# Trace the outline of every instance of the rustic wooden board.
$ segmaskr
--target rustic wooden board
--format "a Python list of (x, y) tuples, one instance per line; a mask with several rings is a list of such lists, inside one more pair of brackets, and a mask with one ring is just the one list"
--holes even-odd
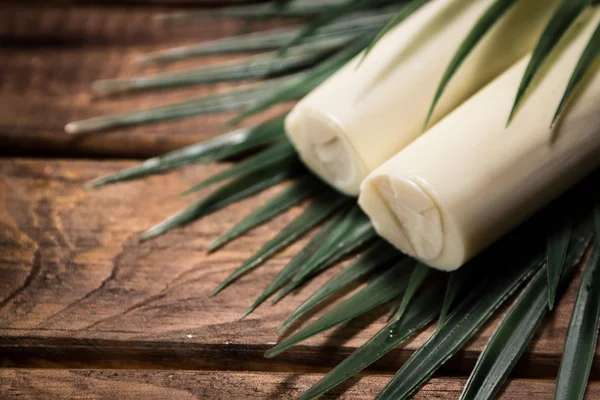
[[(214, 136), (233, 114), (194, 117), (189, 119), (165, 123), (111, 131), (104, 134), (72, 137), (64, 133), (64, 125), (68, 122), (106, 114), (158, 106), (225, 89), (228, 85), (214, 85), (113, 96), (100, 96), (90, 93), (89, 86), (95, 80), (177, 70), (227, 60), (223, 57), (212, 57), (177, 63), (167, 66), (142, 68), (136, 65), (135, 59), (145, 52), (227, 36), (239, 31), (241, 24), (234, 21), (218, 21), (176, 26), (164, 26), (155, 18), (171, 9), (144, 7), (83, 7), (57, 8), (10, 5), (2, 5), (0, 12), (0, 123), (0, 155), (86, 156), (131, 157), (148, 157)], [(271, 116), (289, 107), (283, 106), (273, 111)]]
[[(151, 368), (268, 371), (324, 371), (333, 366), (366, 340), (383, 325), (383, 309), (326, 335), (321, 335), (295, 347), (273, 360), (265, 360), (261, 355), (277, 341), (276, 326), (331, 273), (321, 277), (294, 296), (273, 307), (266, 305), (244, 321), (236, 321), (240, 314), (300, 247), (295, 245), (215, 298), (209, 298), (207, 294), (241, 262), (301, 211), (301, 206), (208, 257), (203, 249), (206, 243), (265, 200), (275, 189), (150, 242), (139, 244), (137, 238), (141, 231), (187, 204), (189, 200), (176, 196), (180, 192), (222, 166), (195, 166), (167, 175), (87, 192), (80, 188), (84, 181), (132, 164), (123, 162), (62, 161), (7, 159), (0, 161), (0, 300), (0, 350), (3, 366), (87, 368)], [(514, 378), (554, 377), (559, 363), (565, 334), (577, 289), (575, 281), (552, 317), (548, 319), (514, 372)], [(497, 319), (441, 370), (449, 375), (467, 375), (496, 324)], [(370, 370), (393, 373), (431, 333), (431, 329), (385, 357)], [(599, 360), (594, 362), (592, 376), (597, 377), (600, 370)]]
[[(0, 388), (5, 400), (21, 399), (46, 400), (59, 398), (120, 400), (137, 399), (207, 399), (290, 400), (295, 399), (312, 384), (318, 380), (319, 376), (313, 374), (263, 373), (153, 371), (109, 370), (52, 370), (6, 369), (0, 371)], [(377, 375), (355, 379), (323, 396), (322, 399), (365, 400), (374, 398), (392, 376)], [(552, 399), (554, 383), (548, 380), (511, 380), (499, 397), (502, 400), (520, 400), (524, 399), (539, 400)], [(457, 398), (466, 380), (458, 378), (434, 378), (413, 398), (417, 400), (448, 400)], [(600, 383), (592, 382), (588, 389), (586, 399), (596, 399), (600, 397)]]

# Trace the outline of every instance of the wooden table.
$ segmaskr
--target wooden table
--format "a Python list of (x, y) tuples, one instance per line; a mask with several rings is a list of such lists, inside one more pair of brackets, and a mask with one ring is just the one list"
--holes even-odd
[[(234, 21), (165, 28), (153, 18), (168, 6), (29, 6), (0, 4), (0, 238), (0, 398), (165, 399), (293, 399), (377, 331), (384, 322), (383, 309), (294, 347), (271, 361), (262, 356), (278, 339), (274, 328), (334, 270), (276, 306), (264, 305), (244, 321), (237, 321), (241, 313), (306, 240), (293, 246), (213, 299), (207, 294), (249, 255), (303, 209), (299, 206), (209, 257), (203, 246), (280, 188), (276, 188), (156, 240), (141, 244), (137, 240), (139, 233), (190, 202), (176, 194), (224, 166), (195, 166), (164, 175), (89, 192), (82, 190), (83, 182), (133, 164), (132, 159), (154, 155), (212, 136), (229, 115), (206, 117), (112, 132), (76, 140), (62, 133), (65, 122), (113, 111), (156, 104), (186, 95), (215, 90), (210, 87), (107, 98), (93, 98), (87, 88), (92, 80), (136, 73), (132, 58), (145, 51), (221, 36), (240, 28)], [(506, 399), (550, 399), (566, 330), (578, 285), (576, 278), (552, 317), (548, 318), (512, 374), (501, 396)], [(499, 319), (494, 320), (456, 356), (415, 397), (419, 399), (456, 399), (469, 372)], [(331, 392), (326, 398), (371, 399), (431, 332), (431, 328), (383, 358), (359, 377)], [(592, 381), (587, 397), (600, 399), (600, 383)], [(600, 359), (593, 362), (592, 379), (600, 379)]]

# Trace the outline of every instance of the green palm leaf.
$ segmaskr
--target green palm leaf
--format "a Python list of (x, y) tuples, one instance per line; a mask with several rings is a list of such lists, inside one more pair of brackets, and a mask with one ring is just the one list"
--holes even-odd
[(553, 309), (555, 301), (556, 293), (562, 271), (565, 264), (568, 249), (571, 236), (571, 222), (570, 217), (557, 222), (551, 228), (548, 235), (547, 248), (547, 284), (548, 306), (549, 310)]
[(358, 349), (300, 397), (300, 400), (308, 400), (314, 398), (338, 385), (370, 365), (379, 359), (429, 324), (439, 312), (442, 298), (442, 286), (438, 283), (430, 286), (420, 295), (414, 301), (403, 318), (395, 318), (391, 321), (367, 342)]
[(280, 327), (279, 330), (285, 329), (298, 319), (331, 296), (351, 284), (356, 282), (375, 271), (387, 265), (392, 261), (403, 256), (397, 250), (382, 240), (379, 240), (362, 253), (356, 261), (336, 275), (331, 280), (326, 283), (288, 317)]
[[(143, 64), (172, 62), (191, 58), (222, 54), (247, 53), (261, 51), (276, 50), (287, 44), (301, 33), (304, 27), (297, 27), (281, 28), (255, 32), (216, 40), (195, 45), (177, 47), (146, 54), (139, 58), (138, 62)], [(355, 16), (340, 22), (328, 25), (320, 29), (312, 36), (305, 38), (304, 43), (314, 43), (343, 36), (350, 38), (378, 31), (394, 13), (385, 10), (377, 13), (370, 12)]]
[(509, 116), (508, 123), (512, 120), (523, 98), (533, 79), (549, 55), (572, 24), (583, 11), (591, 4), (591, 0), (563, 0), (551, 18), (543, 32), (534, 50), (518, 90), (517, 95)]
[(296, 179), (290, 186), (256, 210), (245, 219), (223, 234), (212, 242), (207, 246), (208, 250), (212, 252), (252, 229), (267, 222), (276, 216), (284, 212), (307, 198), (316, 192), (325, 190), (326, 186), (309, 174)]
[(290, 49), (284, 56), (278, 57), (276, 53), (266, 53), (239, 60), (230, 61), (202, 67), (167, 73), (130, 78), (101, 80), (93, 83), (92, 89), (98, 92), (128, 91), (178, 87), (212, 83), (241, 81), (245, 80), (266, 79), (292, 73), (313, 65), (321, 61), (334, 51), (349, 42), (353, 38), (345, 37), (336, 37), (319, 42), (296, 46)]
[(324, 242), (328, 241), (328, 238), (338, 230), (339, 224), (343, 221), (350, 206), (349, 205), (337, 211), (333, 217), (311, 240), (279, 273), (263, 292), (244, 313), (242, 318), (250, 314), (272, 295), (287, 283), (302, 266), (306, 262), (317, 252)]
[(461, 400), (472, 399), (493, 399), (501, 387), (508, 374), (520, 357), (548, 310), (547, 303), (547, 289), (546, 272), (543, 268), (538, 273), (529, 286), (522, 294), (507, 316), (502, 320), (501, 324), (492, 337), (481, 355), (461, 397)]
[(366, 8), (374, 3), (384, 3), (384, 1), (370, 0), (346, 0), (337, 6), (318, 14), (314, 21), (307, 26), (295, 37), (288, 43), (280, 48), (280, 54), (284, 54), (293, 46), (300, 44), (307, 38), (311, 36), (321, 28), (330, 25), (335, 21), (355, 11)]
[(411, 274), (407, 287), (400, 302), (396, 303), (397, 305), (392, 308), (392, 312), (390, 314), (390, 318), (395, 315), (395, 319), (401, 320), (410, 302), (419, 288), (420, 288), (423, 283), (431, 270), (431, 268), (424, 264), (418, 263)]
[(562, 360), (560, 365), (556, 388), (555, 399), (565, 400), (584, 399), (588, 378), (596, 348), (598, 330), (600, 318), (600, 250), (598, 242), (598, 235), (600, 223), (600, 213), (598, 205), (595, 206), (595, 214), (597, 234), (596, 243), (594, 247), (582, 280), (567, 332)]
[[(524, 351), (534, 334), (536, 329), (548, 311), (548, 288), (547, 273), (544, 269), (540, 270), (529, 286), (525, 289), (512, 308), (502, 321), (481, 355), (461, 397), (461, 400), (472, 399), (491, 399), (497, 394), (508, 375)], [(564, 267), (561, 267), (562, 273), (560, 279), (561, 285), (567, 283), (573, 269), (580, 261), (586, 249), (589, 245), (593, 229), (586, 214), (582, 219), (578, 223), (572, 238), (573, 242), (569, 249), (568, 254), (563, 260)], [(571, 234), (570, 225), (564, 228)]]
[(271, 257), (278, 251), (284, 248), (300, 238), (311, 229), (323, 221), (339, 208), (348, 202), (347, 198), (343, 197), (332, 191), (326, 191), (321, 195), (298, 217), (288, 225), (271, 240), (264, 245), (261, 249), (239, 267), (216, 288), (211, 294), (212, 297), (217, 294), (228, 286), (241, 276), (259, 266)]
[(403, 21), (409, 17), (415, 12), (428, 2), (430, 0), (411, 0), (410, 3), (404, 6), (384, 27), (371, 42), (364, 51), (363, 56), (359, 65), (363, 62), (371, 51), (380, 40), (396, 26)]
[(216, 174), (187, 190), (182, 195), (187, 195), (198, 191), (216, 183), (238, 176), (248, 174), (263, 169), (275, 167), (283, 162), (290, 162), (295, 160), (297, 156), (293, 146), (287, 138), (283, 138), (268, 148), (236, 164), (224, 171)]
[(260, 125), (248, 128), (241, 128), (205, 141), (170, 152), (162, 156), (151, 158), (138, 165), (98, 178), (86, 184), (86, 188), (90, 189), (147, 176), (171, 170), (191, 163), (204, 162), (218, 154), (222, 155), (226, 150), (228, 155), (232, 155), (250, 150), (263, 145), (283, 135), (283, 118), (281, 117), (266, 122)]
[(564, 110), (575, 89), (577, 88), (581, 81), (600, 54), (600, 22), (583, 52), (577, 64), (556, 112), (553, 118), (553, 125), (554, 125)]
[(450, 272), (447, 281), (445, 293), (441, 311), (438, 320), (437, 326), (433, 336), (436, 336), (444, 325), (449, 314), (458, 297), (471, 279), (476, 276), (478, 271), (476, 271), (477, 263), (468, 263), (457, 270)]
[(281, 86), (303, 81), (305, 74), (300, 73), (291, 76), (285, 77), (239, 89), (234, 89), (212, 95), (202, 96), (171, 104), (135, 111), (113, 114), (70, 123), (65, 126), (65, 132), (72, 134), (90, 133), (105, 130), (186, 118), (199, 115), (212, 114), (236, 110), (242, 110), (260, 103), (279, 91)]
[(408, 268), (413, 266), (415, 262), (411, 260), (404, 260), (384, 273), (380, 275), (373, 280), (364, 288), (315, 322), (288, 339), (266, 352), (265, 357), (271, 358), (279, 354), (292, 346), (342, 323), (350, 320), (400, 295), (406, 286), (405, 276)]
[(518, 0), (497, 0), (491, 4), (485, 12), (479, 19), (459, 47), (449, 64), (443, 76), (435, 94), (434, 99), (428, 113), (424, 126), (427, 126), (438, 102), (451, 79), (468, 56), (480, 41), (486, 34), (506, 13)]
[[(548, 313), (548, 287), (547, 272), (544, 267), (538, 273), (527, 288), (522, 293), (490, 339), (479, 359), (473, 371), (461, 396), (461, 400), (472, 399), (491, 399), (497, 394), (508, 375), (526, 348), (543, 318)], [(590, 242), (593, 229), (587, 214), (584, 218), (580, 219), (572, 236), (572, 243), (568, 249), (568, 253), (562, 260), (560, 282), (563, 286), (568, 282), (574, 267), (580, 262), (583, 255)], [(572, 230), (570, 225), (563, 226), (570, 239)]]
[[(359, 248), (372, 239), (377, 236), (368, 219), (362, 221), (354, 219), (352, 213), (339, 225), (345, 225), (338, 230), (338, 235), (328, 237), (326, 242), (322, 243), (317, 252), (308, 260), (304, 264), (294, 275), (291, 280), (274, 298), (273, 303), (277, 302), (307, 282), (315, 276), (322, 272)], [(359, 208), (355, 206), (353, 212)], [(340, 236), (345, 236), (341, 241)], [(359, 215), (363, 213), (359, 209)]]
[[(524, 249), (515, 259), (511, 257), (503, 261), (509, 265), (499, 268), (499, 264), (471, 291), (469, 296), (460, 303), (448, 318), (447, 322), (441, 327), (439, 334), (430, 338), (407, 362), (376, 399), (406, 399), (423, 384), (438, 368), (465, 344), (521, 284), (540, 268), (544, 261), (538, 252), (532, 252), (528, 249)], [(493, 259), (479, 258), (474, 261), (480, 263), (479, 268), (491, 268), (487, 263)]]
[(345, 48), (329, 59), (313, 69), (307, 76), (295, 82), (285, 85), (280, 91), (244, 112), (227, 123), (226, 126), (230, 126), (238, 124), (251, 116), (262, 112), (279, 103), (291, 100), (307, 94), (318, 86), (356, 55), (362, 51), (370, 39), (369, 37), (362, 37), (349, 45)]
[(283, 163), (276, 168), (257, 171), (251, 174), (241, 176), (233, 181), (220, 188), (200, 201), (173, 215), (166, 220), (151, 228), (141, 235), (140, 240), (144, 241), (161, 235), (169, 230), (186, 224), (230, 205), (251, 196), (294, 176), (298, 175), (303, 169), (302, 164), (297, 160), (291, 163), (287, 162)]
[(369, 240), (375, 238), (376, 234), (369, 219), (356, 204), (341, 224), (342, 225), (335, 237), (331, 237), (329, 241), (321, 246), (316, 254), (309, 260), (305, 264), (294, 277), (292, 281), (303, 281), (315, 271), (329, 265), (334, 263), (355, 250)]
[(343, 3), (346, 0), (297, 0), (295, 1), (289, 1), (287, 7), (282, 7), (280, 2), (274, 2), (263, 4), (252, 4), (237, 6), (231, 6), (214, 10), (192, 11), (180, 12), (167, 14), (161, 17), (160, 20), (167, 23), (183, 23), (196, 20), (223, 19), (231, 18), (242, 19), (259, 19), (309, 17), (330, 9)]

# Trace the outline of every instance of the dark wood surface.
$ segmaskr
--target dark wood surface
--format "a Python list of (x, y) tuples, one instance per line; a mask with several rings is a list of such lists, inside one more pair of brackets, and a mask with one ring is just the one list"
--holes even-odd
[[(294, 400), (319, 379), (319, 375), (311, 374), (267, 373), (152, 371), (98, 370), (52, 370), (6, 369), (0, 371), (0, 386), (5, 400), (23, 399), (46, 400), (48, 396), (61, 397), (78, 400), (85, 399), (125, 400), (142, 398), (148, 400), (179, 399), (183, 400), (202, 399)], [(322, 399), (364, 400), (373, 399), (391, 377), (383, 375), (355, 378), (326, 395)], [(548, 380), (511, 380), (498, 398), (502, 400), (552, 399), (553, 382)], [(457, 398), (465, 382), (463, 378), (434, 378), (413, 398), (417, 400), (448, 400)], [(595, 382), (590, 385), (586, 398), (592, 400), (600, 397), (600, 385)]]
[[(242, 25), (234, 21), (206, 22), (166, 27), (155, 18), (169, 11), (165, 8), (100, 6), (61, 8), (0, 5), (0, 123), (0, 154), (81, 157), (118, 157), (129, 158), (150, 157), (212, 136), (219, 132), (222, 124), (232, 117), (232, 113), (210, 116), (202, 116), (181, 120), (110, 131), (101, 134), (75, 137), (65, 134), (64, 125), (69, 122), (111, 113), (130, 111), (167, 104), (225, 89), (228, 85), (212, 85), (162, 91), (104, 96), (90, 93), (89, 85), (96, 80), (173, 71), (225, 61), (225, 57), (210, 57), (175, 63), (166, 66), (142, 67), (136, 64), (137, 57), (146, 52), (218, 38), (238, 32)], [(271, 112), (278, 114), (285, 106)]]
[[(63, 132), (64, 123), (105, 113), (157, 104), (219, 89), (210, 87), (107, 98), (93, 98), (87, 88), (94, 79), (133, 75), (136, 71), (133, 59), (142, 52), (221, 36), (240, 28), (232, 21), (168, 29), (157, 24), (154, 17), (168, 8), (105, 6), (50, 7), (46, 4), (34, 7), (0, 4), (0, 280), (0, 398), (122, 398), (281, 399), (294, 398), (384, 325), (384, 308), (297, 346), (269, 361), (262, 354), (281, 338), (274, 332), (280, 322), (336, 270), (330, 271), (275, 307), (267, 303), (242, 322), (237, 318), (307, 239), (286, 250), (213, 299), (207, 295), (224, 278), (303, 209), (302, 205), (209, 256), (204, 250), (205, 245), (282, 187), (278, 187), (148, 243), (138, 243), (139, 233), (211, 190), (184, 199), (178, 193), (225, 166), (193, 166), (173, 173), (87, 192), (82, 187), (83, 182), (133, 164), (123, 159), (154, 155), (213, 135), (228, 116), (204, 117), (112, 132), (75, 141)], [(515, 369), (503, 396), (507, 399), (550, 399), (578, 283), (576, 278), (553, 315), (547, 319)], [(440, 374), (419, 392), (417, 399), (456, 399), (466, 378), (503, 312), (441, 369)], [(364, 379), (352, 381), (333, 394), (349, 399), (371, 399), (432, 331), (432, 327), (366, 370)], [(600, 398), (600, 386), (593, 381), (588, 398)], [(600, 379), (600, 361), (593, 362), (592, 379)], [(168, 67), (174, 69), (186, 67), (181, 63)]]

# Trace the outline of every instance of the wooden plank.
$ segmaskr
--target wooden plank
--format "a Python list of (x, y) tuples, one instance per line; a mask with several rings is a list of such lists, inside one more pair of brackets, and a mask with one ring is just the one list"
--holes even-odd
[[(319, 375), (312, 374), (205, 372), (171, 371), (93, 370), (50, 370), (6, 369), (0, 371), (0, 388), (5, 400), (20, 399), (43, 400), (64, 398), (77, 399), (117, 399), (122, 400), (143, 398), (147, 400), (176, 398), (181, 400), (194, 399), (243, 399), (254, 400), (276, 399), (280, 400), (295, 399), (319, 379)], [(325, 399), (358, 400), (373, 399), (389, 380), (391, 376), (376, 375), (353, 379), (320, 398)], [(554, 382), (547, 380), (510, 380), (498, 398), (502, 400), (517, 400), (528, 399), (535, 400), (552, 399), (554, 388)], [(413, 398), (417, 400), (428, 400), (435, 399), (444, 400), (457, 399), (466, 380), (459, 378), (435, 378), (426, 384)], [(592, 382), (588, 388), (586, 399), (600, 399), (600, 383)]]
[[(5, 4), (0, 13), (0, 128), (0, 155), (87, 156), (132, 157), (149, 157), (213, 136), (220, 131), (220, 126), (235, 114), (203, 116), (160, 124), (112, 131), (104, 134), (73, 137), (64, 133), (64, 125), (68, 122), (106, 114), (158, 106), (225, 89), (228, 85), (215, 85), (114, 96), (98, 96), (90, 93), (89, 86), (95, 80), (177, 70), (189, 67), (224, 61), (225, 57), (211, 57), (159, 67), (140, 68), (135, 62), (136, 57), (146, 52), (230, 35), (240, 30), (240, 24), (234, 21), (212, 21), (180, 26), (164, 26), (155, 17), (167, 11), (161, 8), (99, 7), (41, 8)], [(281, 112), (285, 107), (272, 112)]]
[[(223, 166), (195, 166), (167, 175), (86, 192), (81, 188), (82, 182), (132, 164), (118, 161), (107, 162), (0, 159), (0, 302), (0, 352), (3, 366), (87, 368), (147, 368), (302, 371), (323, 371), (335, 365), (383, 326), (385, 309), (378, 310), (326, 335), (321, 335), (291, 349), (273, 360), (264, 360), (263, 353), (277, 341), (276, 327), (294, 308), (335, 271), (324, 274), (294, 296), (273, 307), (267, 304), (242, 322), (236, 319), (304, 242), (292, 247), (215, 298), (208, 298), (208, 293), (236, 267), (301, 211), (301, 206), (212, 255), (206, 255), (203, 249), (208, 241), (231, 226), (278, 189), (271, 190), (256, 197), (150, 242), (138, 244), (138, 233), (191, 202), (177, 194)], [(564, 339), (577, 289), (577, 278), (554, 314), (548, 319), (514, 372), (515, 377), (554, 377), (559, 363)], [(441, 373), (467, 375), (498, 321), (497, 317), (462, 351), (447, 364)], [(431, 334), (432, 328), (384, 357), (371, 370), (394, 372)], [(594, 361), (592, 376), (599, 377), (600, 361)]]

